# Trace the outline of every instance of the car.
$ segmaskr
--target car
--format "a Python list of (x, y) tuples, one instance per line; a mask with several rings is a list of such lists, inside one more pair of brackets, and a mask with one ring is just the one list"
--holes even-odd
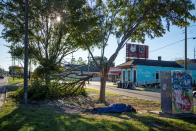
[(196, 98), (196, 91), (193, 91), (193, 97)]
[(0, 79), (4, 79), (4, 76), (0, 76)]

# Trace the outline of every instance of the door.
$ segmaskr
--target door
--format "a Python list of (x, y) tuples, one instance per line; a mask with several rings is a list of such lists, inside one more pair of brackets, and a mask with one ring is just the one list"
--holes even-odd
[(136, 76), (137, 78), (136, 70), (134, 70), (133, 79), (134, 84), (137, 80)]
[(130, 78), (131, 74), (131, 72), (132, 71), (128, 70), (128, 82), (132, 81), (131, 80), (131, 76)]
[(156, 72), (156, 82), (159, 82), (159, 72)]
[(125, 71), (123, 71), (123, 82), (125, 82)]

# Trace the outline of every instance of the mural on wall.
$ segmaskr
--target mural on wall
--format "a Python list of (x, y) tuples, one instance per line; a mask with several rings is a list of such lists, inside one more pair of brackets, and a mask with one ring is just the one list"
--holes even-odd
[(172, 74), (172, 112), (175, 113), (192, 113), (193, 109), (193, 105), (192, 88), (192, 80), (191, 75), (183, 71), (173, 71)]

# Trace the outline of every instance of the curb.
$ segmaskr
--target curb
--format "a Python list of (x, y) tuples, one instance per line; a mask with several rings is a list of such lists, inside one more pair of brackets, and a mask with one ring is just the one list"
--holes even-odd
[(0, 94), (0, 108), (3, 106), (6, 100), (7, 96), (7, 92), (6, 87), (3, 87), (3, 89), (1, 93)]

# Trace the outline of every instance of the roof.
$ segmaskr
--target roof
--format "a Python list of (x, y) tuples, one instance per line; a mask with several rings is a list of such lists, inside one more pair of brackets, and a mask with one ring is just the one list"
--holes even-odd
[[(187, 66), (188, 70), (196, 70), (196, 64), (195, 63), (193, 64), (188, 64)], [(184, 67), (184, 64), (180, 65), (183, 67)]]
[(153, 66), (166, 67), (172, 67), (179, 68), (183, 68), (182, 66), (178, 64), (174, 61), (169, 61), (155, 60), (141, 59), (134, 59), (132, 60), (131, 60), (118, 66), (118, 67), (125, 68), (129, 68), (130, 66), (139, 65)]

